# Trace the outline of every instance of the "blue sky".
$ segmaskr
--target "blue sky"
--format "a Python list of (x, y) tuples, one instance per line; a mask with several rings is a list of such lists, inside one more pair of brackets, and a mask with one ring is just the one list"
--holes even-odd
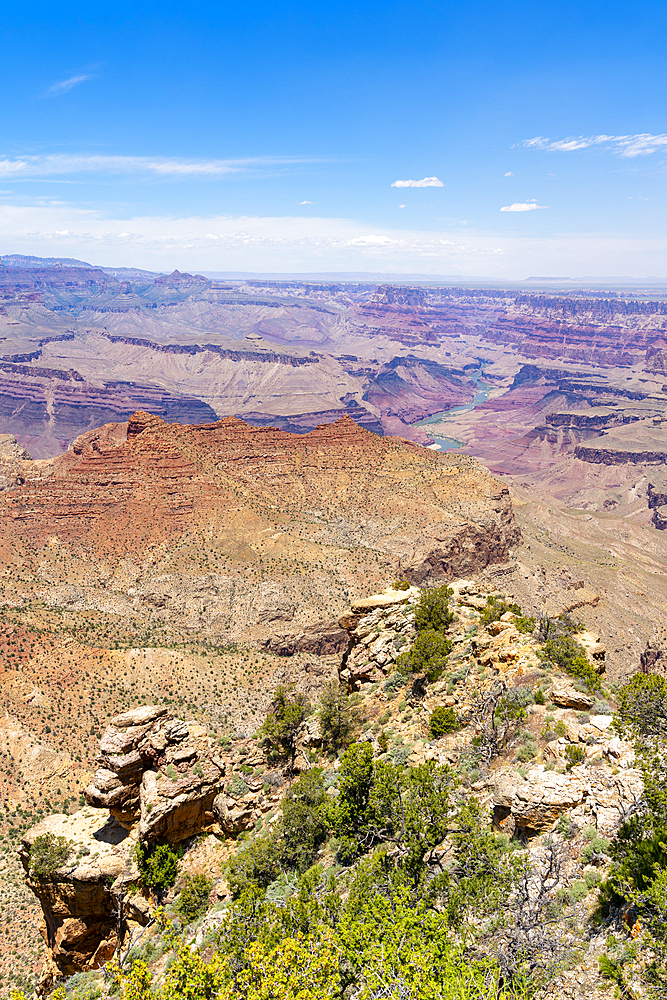
[(667, 276), (667, 74), (667, 7), (666, 3), (457, 3), (289, 4), (139, 3), (107, 5), (34, 3), (3, 13), (1, 71), (4, 99), (0, 107), (0, 235), (3, 252), (76, 256), (99, 263), (164, 269), (306, 271), (356, 270), (403, 273), (487, 275), (511, 279), (534, 274)]

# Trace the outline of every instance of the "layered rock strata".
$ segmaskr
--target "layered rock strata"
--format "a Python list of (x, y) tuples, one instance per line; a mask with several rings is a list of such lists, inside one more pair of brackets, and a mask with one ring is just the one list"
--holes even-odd
[[(88, 608), (113, 607), (126, 614), (137, 612), (162, 620), (175, 615), (184, 626), (217, 635), (232, 628), (234, 638), (253, 639), (272, 651), (338, 651), (345, 639), (334, 626), (322, 633), (320, 622), (330, 620), (343, 591), (354, 592), (372, 575), (396, 574), (418, 582), (468, 575), (507, 558), (519, 538), (508, 490), (469, 458), (443, 457), (399, 439), (377, 437), (346, 418), (304, 434), (290, 434), (270, 428), (253, 428), (233, 418), (202, 425), (169, 424), (147, 413), (135, 413), (126, 426), (110, 424), (77, 440), (66, 454), (47, 463), (24, 463), (24, 482), (0, 495), (0, 563), (22, 550), (33, 573), (22, 593), (55, 604)], [(53, 545), (64, 546), (81, 569), (73, 574), (53, 557)], [(188, 561), (176, 556), (181, 545), (196, 556)], [(259, 570), (261, 583), (251, 589), (249, 580)]]

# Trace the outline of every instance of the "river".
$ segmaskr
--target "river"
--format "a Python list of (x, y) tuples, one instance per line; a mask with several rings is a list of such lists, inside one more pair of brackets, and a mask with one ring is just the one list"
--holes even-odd
[[(471, 403), (454, 407), (446, 411), (436, 414), (417, 422), (417, 426), (423, 427), (428, 431), (428, 425), (440, 422), (453, 414), (468, 412), (487, 400), (490, 386), (482, 381), (483, 371), (481, 369), (469, 376), (477, 387), (477, 391)], [(463, 442), (455, 439), (431, 435), (435, 444), (429, 447), (439, 446), (437, 450), (446, 450), (459, 448), (463, 446)]]

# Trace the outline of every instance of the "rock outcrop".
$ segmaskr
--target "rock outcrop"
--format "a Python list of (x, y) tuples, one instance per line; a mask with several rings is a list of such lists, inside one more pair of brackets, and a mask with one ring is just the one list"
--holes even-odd
[[(593, 823), (601, 836), (612, 836), (638, 801), (643, 791), (643, 782), (637, 769), (629, 768), (618, 774), (612, 774), (610, 768), (581, 765), (563, 774), (549, 769), (542, 763), (530, 768), (523, 779), (517, 772), (504, 769), (496, 773), (491, 784), (495, 823), (497, 827), (525, 838), (550, 830), (561, 815), (567, 812), (572, 821), (583, 826)], [(603, 750), (599, 745), (595, 750), (599, 756)]]
[(659, 626), (647, 641), (645, 648), (640, 657), (640, 671), (646, 674), (653, 673), (661, 676), (667, 678), (667, 626)]
[[(44, 916), (42, 932), (51, 960), (52, 975), (70, 975), (87, 968), (97, 968), (113, 956), (118, 940), (122, 910), (119, 894), (114, 891), (114, 885), (128, 873), (136, 878), (138, 873), (133, 867), (133, 852), (137, 841), (117, 821), (93, 808), (86, 807), (73, 815), (55, 815), (47, 817), (30, 830), (24, 838), (21, 853), (27, 884), (40, 901)], [(42, 876), (34, 874), (31, 853), (36, 840), (47, 835), (64, 839), (69, 846), (69, 856), (62, 864)]]
[(218, 754), (202, 726), (172, 718), (165, 708), (145, 706), (113, 718), (100, 743), (99, 768), (85, 794), (88, 805), (108, 809), (117, 822), (131, 828), (139, 818), (139, 837), (146, 842), (157, 840), (179, 842), (213, 824), (212, 804), (225, 773), (226, 763)]
[[(51, 978), (99, 967), (109, 960), (132, 926), (147, 924), (156, 905), (147, 890), (137, 890), (140, 877), (135, 858), (136, 844), (179, 843), (206, 832), (233, 837), (252, 828), (278, 804), (284, 782), (281, 772), (267, 767), (263, 750), (251, 739), (224, 749), (213, 743), (200, 724), (174, 719), (164, 707), (144, 706), (114, 717), (100, 741), (99, 768), (85, 794), (88, 805), (74, 814), (47, 816), (24, 836), (21, 856), (28, 886), (39, 899), (44, 914), (43, 932), (51, 965)], [(36, 873), (32, 851), (37, 840), (47, 835), (65, 839), (67, 856), (41, 875)], [(304, 750), (317, 744), (318, 734), (305, 724), (298, 745)]]
[[(464, 671), (470, 678), (470, 691), (466, 696), (461, 689), (452, 703), (460, 698), (463, 704), (473, 698), (473, 690), (479, 691), (499, 677), (508, 685), (538, 667), (537, 648), (535, 640), (516, 629), (515, 616), (509, 611), (498, 621), (490, 623), (487, 629), (479, 629), (480, 611), (486, 606), (488, 593), (482, 591), (470, 580), (457, 580), (452, 583), (450, 604), (457, 622), (448, 630), (453, 646), (450, 662), (452, 671)], [(358, 690), (361, 685), (379, 681), (391, 673), (401, 652), (409, 649), (415, 637), (415, 609), (420, 592), (416, 587), (406, 591), (389, 591), (357, 601), (338, 621), (350, 634), (350, 644), (341, 664), (340, 678), (351, 690)], [(474, 668), (489, 671), (484, 683), (473, 677)], [(441, 692), (443, 681), (432, 687), (433, 695)]]

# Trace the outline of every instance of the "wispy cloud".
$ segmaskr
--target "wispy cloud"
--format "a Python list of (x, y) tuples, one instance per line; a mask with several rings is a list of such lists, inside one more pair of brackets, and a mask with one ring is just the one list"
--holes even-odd
[(512, 171), (509, 171), (504, 174), (505, 177), (513, 177), (514, 175)]
[(570, 137), (563, 139), (555, 139), (540, 137), (524, 140), (522, 145), (526, 148), (535, 148), (556, 151), (568, 152), (595, 147), (607, 148), (626, 158), (648, 155), (667, 148), (667, 134), (642, 133), (633, 135), (604, 135)]
[(427, 264), (436, 271), (450, 260), (484, 261), (502, 256), (503, 251), (495, 237), (454, 237), (438, 232), (393, 228), (370, 228), (354, 220), (313, 217), (309, 214), (286, 217), (245, 217), (215, 216), (182, 218), (167, 216), (109, 219), (97, 212), (64, 205), (15, 206), (0, 203), (0, 238), (4, 245), (17, 248), (16, 253), (37, 246), (43, 255), (50, 255), (56, 245), (65, 256), (79, 256), (83, 259), (97, 259), (96, 254), (112, 254), (115, 258), (147, 260), (147, 256), (179, 262), (188, 259), (190, 265), (218, 269), (243, 259), (262, 269), (274, 269), (279, 260), (282, 267), (299, 262), (298, 270), (307, 269), (320, 261), (327, 269), (337, 263), (345, 270), (354, 259), (361, 263), (368, 260), (413, 267)]
[(62, 175), (100, 173), (113, 174), (139, 174), (181, 178), (192, 177), (219, 177), (255, 167), (264, 167), (302, 163), (322, 162), (313, 158), (301, 157), (264, 157), (230, 160), (194, 160), (177, 158), (109, 155), (83, 155), (49, 154), (40, 156), (0, 157), (0, 179), (8, 180), (29, 177), (41, 177), (45, 178)]
[(549, 207), (537, 204), (535, 200), (530, 200), (532, 201), (521, 203), (513, 203), (510, 205), (499, 208), (501, 212), (526, 212), (535, 210), (548, 208)]
[(667, 236), (609, 236), (562, 232), (551, 238), (524, 233), (520, 235), (434, 232), (415, 229), (368, 227), (354, 220), (314, 217), (309, 213), (286, 217), (241, 217), (217, 216), (189, 217), (167, 216), (111, 218), (101, 213), (65, 205), (17, 205), (14, 199), (11, 204), (0, 203), (0, 240), (11, 252), (52, 256), (68, 256), (99, 263), (145, 267), (156, 270), (261, 271), (384, 271), (387, 275), (412, 271), (426, 274), (495, 275), (504, 279), (523, 278), (530, 274), (585, 275), (631, 274), (640, 277), (649, 274), (667, 275)]
[(56, 96), (67, 92), (78, 85), (91, 79), (93, 74), (80, 74), (55, 83), (48, 88), (47, 94), (51, 96)]
[(391, 187), (400, 188), (418, 188), (441, 187), (445, 185), (435, 176), (433, 177), (427, 177), (420, 180), (397, 180), (391, 183)]
[(312, 203), (311, 201), (305, 200), (300, 202), (299, 201), (299, 205), (311, 205)]

